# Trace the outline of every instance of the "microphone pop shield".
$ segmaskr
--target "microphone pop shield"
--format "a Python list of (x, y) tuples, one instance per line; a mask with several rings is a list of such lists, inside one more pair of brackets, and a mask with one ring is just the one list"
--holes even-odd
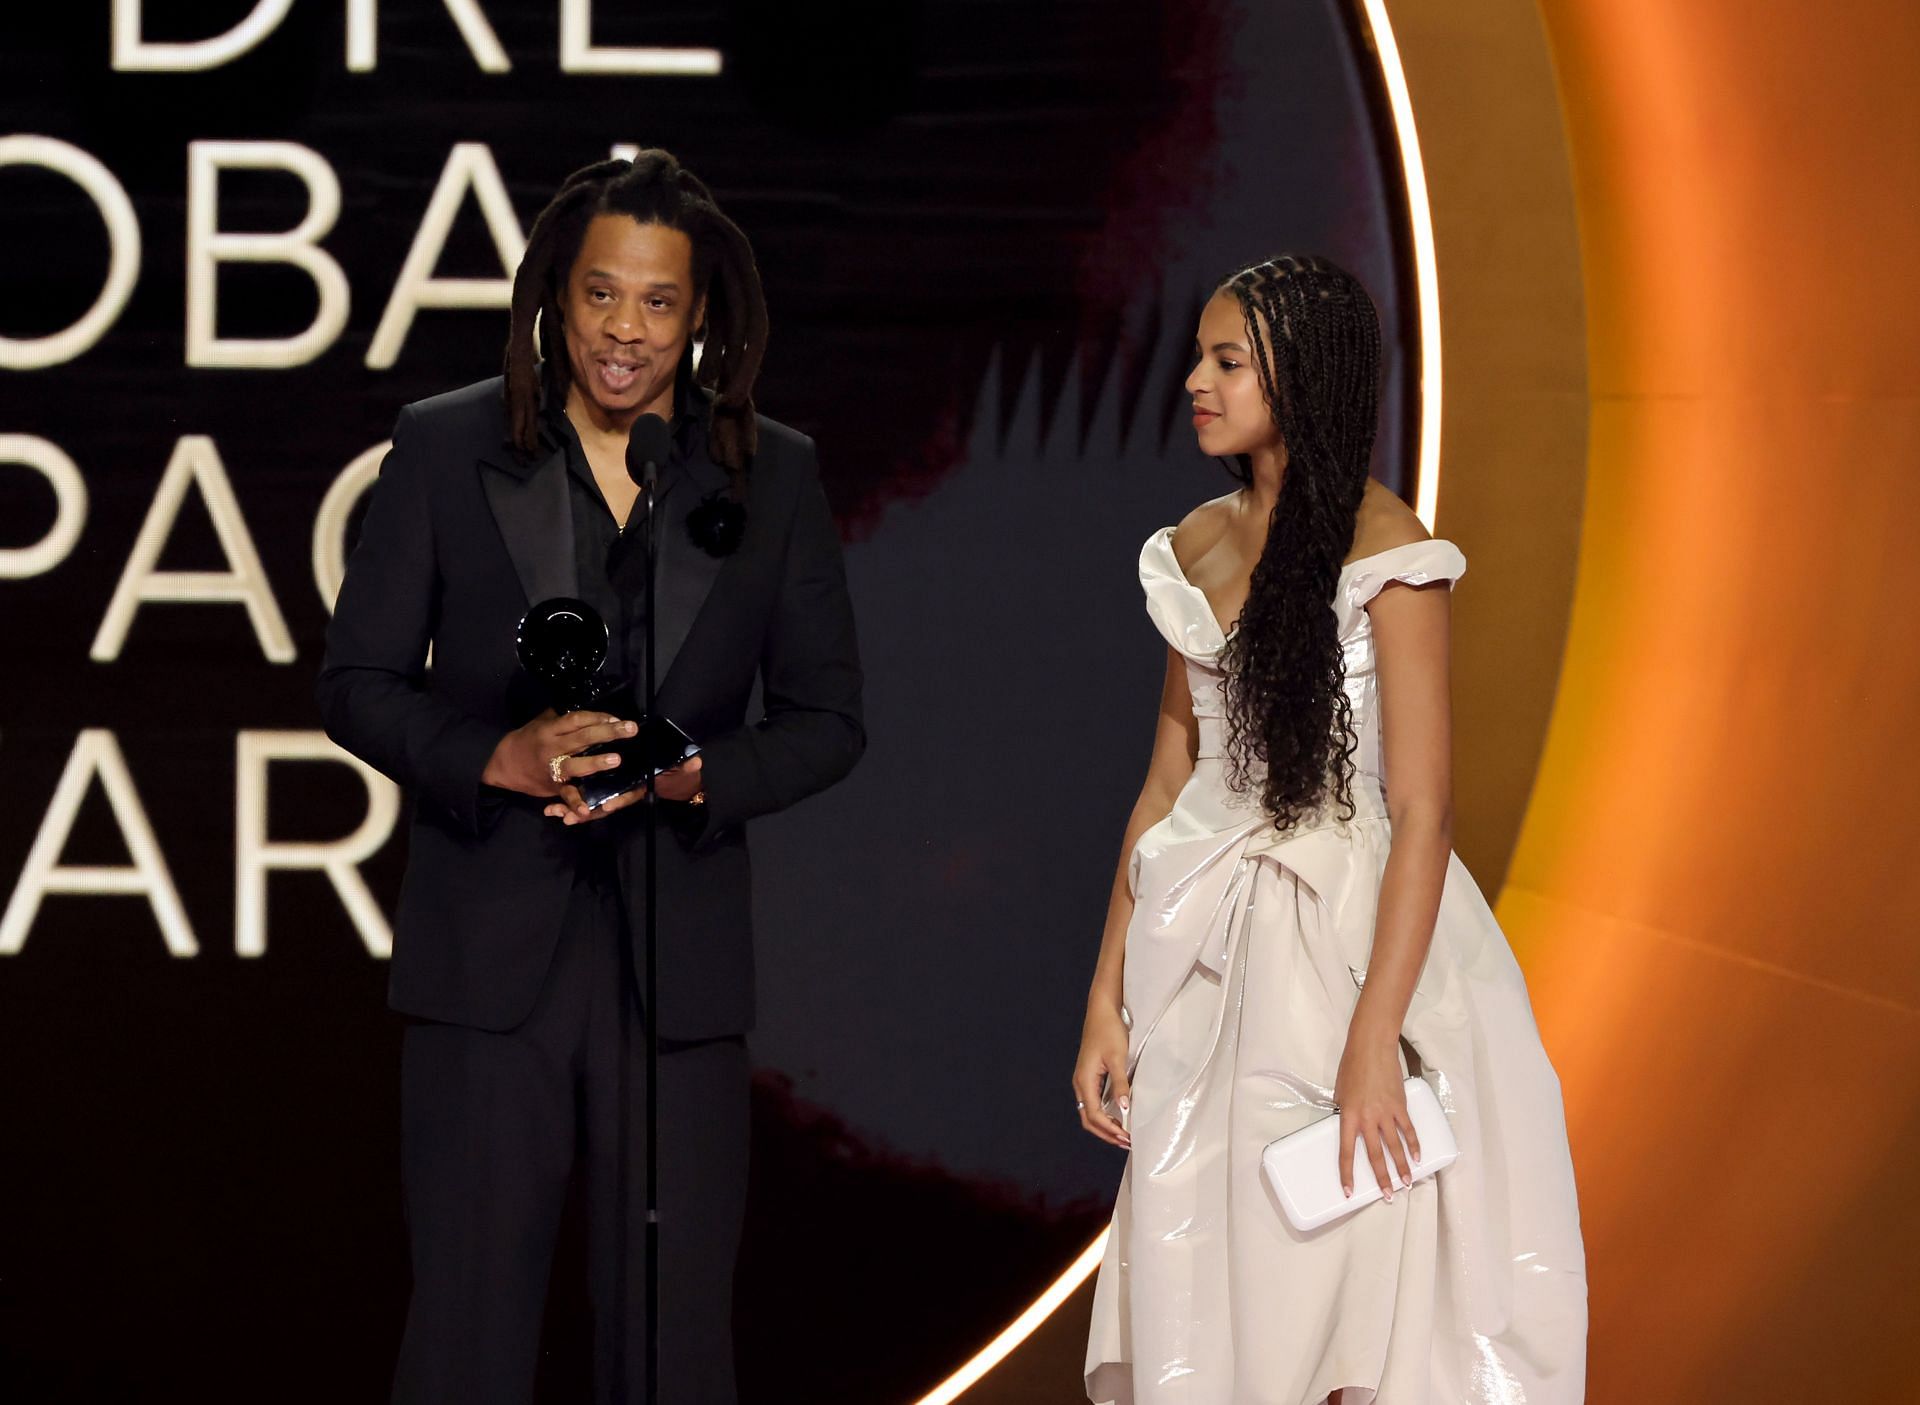
[(666, 462), (671, 453), (672, 443), (668, 424), (660, 415), (650, 413), (639, 416), (630, 429), (625, 459), (627, 471), (633, 483), (650, 490), (655, 484), (660, 466)]

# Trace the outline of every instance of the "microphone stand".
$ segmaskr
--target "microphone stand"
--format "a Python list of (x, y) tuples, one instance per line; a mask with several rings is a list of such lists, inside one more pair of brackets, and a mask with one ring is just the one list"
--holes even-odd
[[(658, 799), (653, 776), (649, 776), (644, 797), (644, 835), (643, 934), (645, 945), (641, 1014), (645, 1027), (645, 1275), (644, 1402), (658, 1405), (660, 1262), (658, 1059), (659, 1041), (657, 962), (658, 930)], [(634, 986), (632, 932), (620, 944), (620, 1066), (617, 1078), (616, 1152), (618, 1238), (613, 1313), (616, 1329), (612, 1391), (614, 1405), (629, 1405), (627, 1343), (630, 1220), (630, 1097), (631, 1015)], [(656, 585), (659, 549), (657, 511), (660, 467), (671, 451), (668, 425), (658, 416), (644, 415), (631, 430), (626, 455), (627, 472), (641, 490), (644, 514), (643, 660), (642, 727), (657, 713)]]
[[(659, 1248), (658, 1145), (658, 1089), (659, 1025), (657, 999), (657, 843), (658, 815), (656, 787), (650, 777), (644, 801), (644, 916), (645, 938), (643, 1017), (647, 1044), (646, 1061), (645, 1273), (646, 1277), (645, 1405), (659, 1405), (658, 1386), (660, 1261)], [(644, 594), (644, 687), (643, 720), (652, 720), (657, 710), (656, 646), (657, 512), (658, 464), (650, 459), (645, 466), (646, 580)], [(623, 1001), (631, 998), (631, 941), (623, 944), (629, 967)]]
[[(645, 1278), (644, 1401), (651, 1405), (658, 1401), (659, 1310), (658, 1095), (657, 940), (658, 918), (657, 871), (657, 797), (650, 777), (644, 797), (644, 837), (643, 932), (645, 944), (641, 1014), (645, 1025)], [(628, 1248), (630, 1241), (630, 1100), (631, 1006), (635, 982), (631, 932), (619, 945), (620, 988), (619, 1069), (616, 1081), (616, 1175), (617, 1239), (612, 1319), (616, 1333), (611, 1396), (615, 1405), (631, 1405), (627, 1387)], [(657, 462), (647, 460), (641, 480), (645, 558), (642, 724), (656, 712), (655, 618)]]

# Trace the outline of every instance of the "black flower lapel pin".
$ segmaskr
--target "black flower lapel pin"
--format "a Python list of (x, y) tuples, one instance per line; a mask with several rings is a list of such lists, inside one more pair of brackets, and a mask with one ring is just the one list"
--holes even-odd
[(726, 490), (717, 490), (706, 495), (687, 517), (687, 528), (692, 541), (710, 556), (723, 557), (730, 555), (737, 549), (743, 537), (747, 515), (745, 506), (730, 496)]

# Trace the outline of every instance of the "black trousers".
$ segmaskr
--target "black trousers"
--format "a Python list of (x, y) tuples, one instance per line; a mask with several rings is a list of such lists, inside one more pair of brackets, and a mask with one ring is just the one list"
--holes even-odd
[[(638, 995), (621, 977), (619, 946), (628, 936), (610, 865), (585, 864), (574, 885), (561, 941), (535, 1009), (523, 1024), (504, 1034), (422, 1021), (405, 1030), (402, 1059), (402, 1164), (414, 1283), (394, 1386), (395, 1405), (526, 1405), (532, 1398), (540, 1331), (557, 1233), (575, 1156), (584, 1157), (595, 1352), (595, 1399), (603, 1405), (642, 1405), (645, 1394), (645, 1043)], [(745, 1200), (749, 1139), (749, 1064), (742, 1038), (663, 1044), (659, 1062), (661, 1258), (660, 1395), (675, 1405), (735, 1405), (731, 1334), (732, 1281)], [(617, 1131), (623, 1057), (627, 1103), (625, 1291), (619, 1285), (623, 1189)]]

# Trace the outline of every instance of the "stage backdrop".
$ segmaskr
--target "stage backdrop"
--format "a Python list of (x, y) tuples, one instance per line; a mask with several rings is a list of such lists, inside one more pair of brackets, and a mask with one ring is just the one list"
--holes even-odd
[[(1191, 444), (1180, 413), (1192, 324), (1212, 278), (1278, 248), (1325, 251), (1360, 273), (1383, 306), (1389, 365), (1379, 475), (1406, 485), (1408, 320), (1394, 181), (1350, 7), (1327, 0), (1243, 8), (1222, 0), (1030, 3), (677, 4), (114, 0), (0, 19), (0, 932), (0, 1388), (9, 1400), (374, 1400), (383, 1392), (407, 1290), (396, 1166), (397, 1025), (383, 1010), (388, 909), (404, 859), (401, 797), (324, 741), (310, 700), (328, 606), (398, 407), (496, 371), (509, 275), (533, 215), (566, 172), (628, 144), (668, 145), (704, 176), (757, 244), (774, 320), (761, 406), (816, 437), (848, 552), (869, 675), (870, 752), (851, 782), (754, 830), (762, 988), (756, 1184), (739, 1304), (744, 1382), (750, 1400), (907, 1401), (934, 1384), (1019, 1309), (1103, 1223), (1119, 1160), (1079, 1132), (1066, 1083), (1120, 829), (1143, 770), (1163, 652), (1141, 611), (1133, 560), (1144, 536), (1230, 484)], [(543, 1391), (577, 1399), (586, 1366), (577, 1222), (557, 1272)]]

